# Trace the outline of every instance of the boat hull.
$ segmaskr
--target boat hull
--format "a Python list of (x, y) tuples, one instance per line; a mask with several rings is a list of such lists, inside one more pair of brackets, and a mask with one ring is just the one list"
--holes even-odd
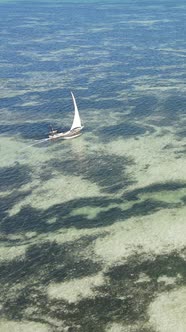
[(75, 138), (81, 135), (83, 133), (79, 132), (81, 133), (74, 134), (76, 135), (68, 136), (63, 137), (63, 139), (67, 139), (66, 140)]
[(70, 139), (75, 138), (81, 135), (82, 134), (81, 131), (83, 127), (79, 128), (78, 128), (71, 130), (70, 130), (64, 133), (60, 132), (62, 133), (57, 133), (53, 135), (49, 135), (49, 139), (51, 140), (55, 140), (59, 138), (64, 139)]

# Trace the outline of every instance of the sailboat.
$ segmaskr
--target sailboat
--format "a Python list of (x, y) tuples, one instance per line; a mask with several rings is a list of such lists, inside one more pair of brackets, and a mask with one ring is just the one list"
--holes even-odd
[(71, 130), (69, 130), (65, 132), (59, 132), (56, 130), (52, 129), (49, 133), (49, 139), (55, 139), (59, 138), (66, 139), (71, 139), (77, 137), (81, 135), (81, 131), (83, 128), (79, 114), (79, 113), (75, 98), (73, 93), (71, 92), (73, 102), (74, 106), (74, 117), (72, 125), (70, 129)]

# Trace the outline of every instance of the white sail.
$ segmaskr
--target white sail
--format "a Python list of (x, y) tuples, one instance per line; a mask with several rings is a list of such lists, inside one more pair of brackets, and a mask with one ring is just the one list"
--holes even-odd
[(76, 128), (82, 128), (81, 124), (81, 120), (80, 118), (78, 109), (75, 98), (72, 92), (71, 93), (74, 105), (74, 109), (75, 113), (74, 116), (73, 123), (70, 130), (72, 130)]
[(79, 113), (75, 99), (75, 98), (72, 92), (71, 93), (72, 97), (74, 106), (74, 117), (72, 125), (70, 129), (71, 130), (69, 130), (65, 132), (59, 132), (56, 130), (51, 129), (53, 130), (49, 133), (49, 139), (51, 140), (59, 138), (66, 139), (71, 139), (77, 137), (81, 135), (81, 131), (83, 128), (82, 124), (81, 126), (81, 122), (80, 118)]

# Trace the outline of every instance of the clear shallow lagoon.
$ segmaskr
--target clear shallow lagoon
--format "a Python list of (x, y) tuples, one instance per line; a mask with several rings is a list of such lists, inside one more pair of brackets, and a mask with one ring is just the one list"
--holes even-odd
[[(122, 3), (81, 3), (43, 2), (38, 3), (0, 2), (0, 24), (1, 34), (0, 57), (0, 150), (1, 154), (0, 175), (0, 217), (1, 245), (0, 250), (1, 310), (0, 331), (16, 331), (57, 332), (61, 331), (152, 332), (184, 332), (186, 328), (186, 251), (185, 247), (186, 231), (186, 171), (185, 164), (186, 142), (185, 136), (186, 114), (186, 78), (185, 3), (173, 1)], [(50, 123), (60, 129), (71, 125), (73, 109), (70, 90), (74, 92), (85, 127), (83, 135), (74, 140), (32, 145), (37, 140), (47, 137)]]

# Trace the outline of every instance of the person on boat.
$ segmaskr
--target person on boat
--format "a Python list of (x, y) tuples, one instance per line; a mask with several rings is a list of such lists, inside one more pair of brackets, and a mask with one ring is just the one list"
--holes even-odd
[(51, 131), (50, 129), (49, 136), (51, 136), (55, 135), (58, 131), (56, 129), (52, 129), (54, 128), (50, 125)]

